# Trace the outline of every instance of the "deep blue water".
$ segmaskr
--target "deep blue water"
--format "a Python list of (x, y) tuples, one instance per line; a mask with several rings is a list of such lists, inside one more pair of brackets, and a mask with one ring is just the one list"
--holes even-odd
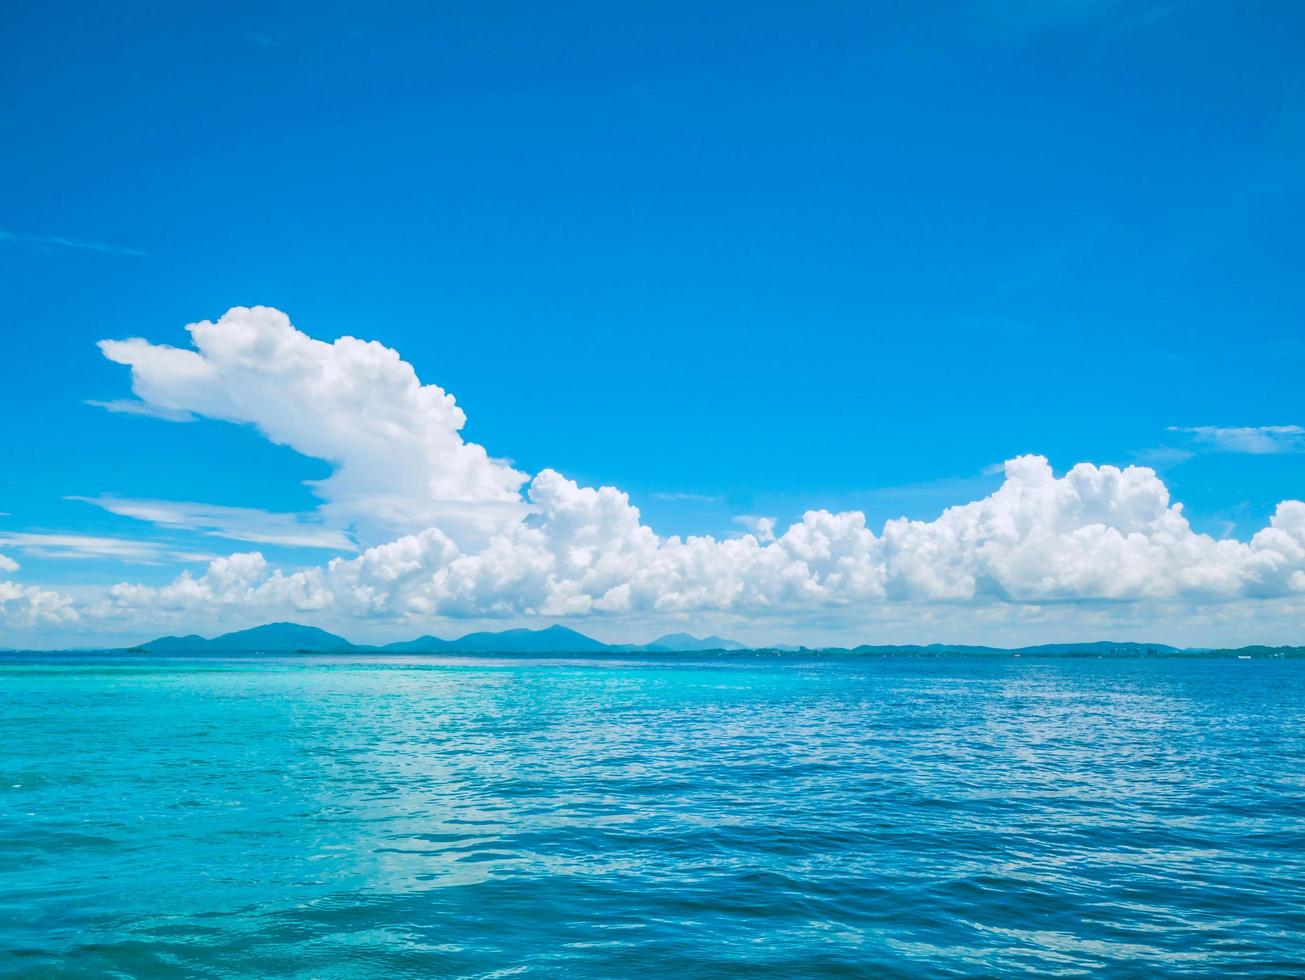
[(410, 976), (594, 976), (1305, 975), (1305, 661), (926, 659), (735, 661), (706, 664), (367, 659), (181, 660), (31, 658), (0, 656), (0, 971), (6, 975), (391, 977)]

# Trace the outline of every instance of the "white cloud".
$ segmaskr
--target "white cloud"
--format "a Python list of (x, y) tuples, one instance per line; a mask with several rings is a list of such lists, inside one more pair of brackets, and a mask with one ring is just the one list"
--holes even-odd
[(356, 551), (356, 546), (344, 532), (324, 525), (312, 515), (270, 512), (259, 509), (200, 503), (139, 499), (127, 499), (105, 496), (94, 498), (75, 496), (67, 498), (92, 504), (114, 514), (133, 518), (165, 527), (201, 531), (209, 535), (248, 542), (298, 547), (331, 549), (339, 551)]
[(1169, 431), (1190, 434), (1195, 441), (1220, 451), (1250, 454), (1272, 454), (1294, 452), (1305, 450), (1305, 429), (1297, 425), (1267, 425), (1250, 427), (1224, 427), (1208, 426), (1186, 427), (1170, 426)]
[(1162, 482), (1150, 468), (1079, 465), (1058, 479), (1043, 457), (1027, 456), (1006, 462), (1004, 484), (989, 498), (946, 510), (935, 522), (889, 521), (882, 537), (888, 594), (897, 597), (969, 600), (979, 598), (1024, 602), (1068, 600), (1211, 599), (1299, 591), (1305, 579), (1296, 572), (1305, 567), (1305, 537), (1300, 530), (1305, 504), (1293, 501), (1281, 504), (1269, 527), (1247, 544), (1194, 533)]
[(61, 236), (24, 235), (6, 231), (0, 231), (0, 242), (26, 246), (40, 250), (56, 248), (91, 251), (99, 253), (132, 256), (144, 256), (144, 252), (134, 248), (94, 241), (73, 239)]
[(723, 500), (723, 496), (689, 492), (667, 491), (657, 491), (650, 494), (651, 498), (661, 501), (707, 503), (717, 503)]
[(160, 563), (166, 561), (209, 561), (213, 555), (175, 549), (152, 541), (136, 539), (61, 533), (17, 532), (0, 532), (0, 544), (43, 558), (74, 559), (115, 559), (128, 562), (147, 563)]
[(1192, 458), (1196, 454), (1190, 450), (1169, 446), (1156, 446), (1134, 452), (1131, 456), (1135, 463), (1161, 470), (1178, 465)]
[[(897, 608), (927, 619), (935, 609), (963, 606), (980, 618), (1001, 607), (1099, 609), (1103, 603), (1193, 608), (1266, 600), (1298, 604), (1305, 595), (1305, 503), (1287, 500), (1249, 542), (1195, 533), (1151, 468), (1078, 465), (1058, 478), (1042, 456), (1007, 460), (995, 492), (946, 510), (934, 521), (891, 520), (876, 534), (859, 511), (810, 510), (780, 534), (772, 518), (740, 517), (750, 532), (730, 538), (658, 536), (619, 489), (583, 487), (545, 468), (520, 492), (526, 476), (461, 437), (464, 415), (445, 391), (419, 382), (413, 369), (388, 348), (346, 337), (330, 345), (310, 339), (274, 309), (234, 309), (217, 322), (191, 325), (196, 351), (181, 350), (137, 340), (102, 343), (108, 357), (131, 366), (134, 392), (149, 406), (255, 425), (271, 439), (334, 464), (334, 473), (319, 484), (327, 530), (349, 518), (370, 529), (371, 545), (358, 555), (299, 570), (272, 568), (260, 552), (231, 555), (161, 587), (123, 583), (82, 608), (96, 618), (129, 621), (207, 616), (224, 609), (267, 618), (298, 612), (339, 621), (352, 618), (424, 623), (439, 617), (505, 618), (609, 616), (636, 619), (698, 615), (835, 623)], [(209, 529), (299, 533), (299, 517), (149, 500), (100, 504), (157, 523)], [(1292, 427), (1269, 427), (1271, 436), (1293, 436)]]
[[(15, 628), (59, 625), (77, 621), (80, 617), (71, 597), (46, 589), (34, 586), (23, 586), (3, 579), (0, 583), (0, 624)], [(19, 563), (0, 553), (0, 575), (7, 575), (19, 570)]]
[(435, 528), (311, 569), (283, 575), (254, 553), (214, 562), (199, 580), (186, 575), (162, 589), (122, 585), (112, 595), (117, 610), (181, 609), (238, 602), (271, 609), (331, 610), (344, 615), (418, 620), (435, 616), (578, 616), (616, 613), (713, 611), (779, 616), (870, 603), (1047, 603), (1094, 600), (1203, 602), (1305, 595), (1305, 502), (1286, 502), (1249, 543), (1194, 533), (1152, 470), (1081, 464), (1057, 479), (1044, 458), (1029, 456), (1008, 461), (1003, 485), (987, 498), (949, 509), (935, 521), (890, 520), (878, 536), (867, 528), (861, 512), (810, 511), (778, 537), (766, 533), (721, 540), (709, 537), (661, 538), (641, 522), (638, 510), (616, 488), (584, 488), (547, 469), (532, 482), (528, 493), (538, 512), (510, 527), (475, 552), (466, 552)]
[(81, 617), (71, 597), (51, 590), (33, 586), (23, 586), (7, 581), (0, 581), (0, 623), (14, 627), (40, 627), (65, 624), (78, 621)]
[(168, 585), (157, 588), (125, 583), (113, 586), (105, 599), (93, 609), (96, 615), (130, 612), (170, 612), (202, 610), (208, 614), (221, 607), (260, 608), (292, 608), (303, 611), (323, 608), (326, 602), (325, 597), (314, 598), (308, 591), (314, 576), (301, 573), (287, 577), (277, 570), (271, 570), (261, 553), (245, 553), (214, 559), (203, 575), (197, 578), (185, 571)]
[(102, 408), (112, 413), (136, 415), (176, 422), (191, 422), (195, 417), (188, 412), (169, 409), (132, 399), (118, 399), (109, 401), (88, 400), (84, 403), (90, 406)]
[(775, 540), (775, 533), (776, 519), (772, 517), (745, 514), (735, 516), (732, 520), (749, 531), (761, 541), (767, 543)]
[(490, 458), (482, 447), (461, 438), (465, 417), (452, 396), (436, 385), (422, 385), (413, 368), (389, 347), (347, 336), (330, 343), (315, 340), (293, 327), (284, 313), (267, 307), (236, 307), (215, 322), (205, 321), (188, 325), (195, 351), (152, 344), (142, 339), (101, 341), (100, 347), (108, 359), (131, 367), (133, 391), (142, 401), (157, 408), (253, 425), (272, 441), (334, 465), (333, 475), (312, 485), (327, 502), (322, 511), (335, 525), (355, 524), (363, 541), (374, 541), (439, 524), (460, 537), (480, 537), (522, 515), (520, 489), (527, 477), (504, 461)]

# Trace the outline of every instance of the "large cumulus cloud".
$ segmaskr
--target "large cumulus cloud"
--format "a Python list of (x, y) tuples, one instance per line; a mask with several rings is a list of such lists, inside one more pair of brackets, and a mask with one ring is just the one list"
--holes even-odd
[(80, 619), (71, 597), (55, 591), (35, 586), (25, 586), (8, 580), (7, 576), (17, 572), (20, 567), (19, 563), (4, 554), (0, 554), (0, 624), (9, 627), (35, 627), (66, 624)]
[(459, 528), (516, 518), (525, 475), (461, 437), (466, 418), (452, 395), (435, 385), (421, 383), (412, 367), (392, 348), (347, 336), (326, 344), (296, 329), (285, 314), (269, 307), (236, 307), (215, 322), (203, 321), (188, 326), (195, 350), (153, 344), (141, 338), (102, 341), (100, 347), (108, 359), (130, 367), (132, 388), (145, 406), (167, 413), (190, 414), (255, 426), (271, 441), (332, 464), (333, 474), (315, 485), (329, 517), (358, 527), (364, 539), (420, 529), (440, 521)]
[(916, 605), (1045, 605), (1091, 601), (1204, 603), (1305, 595), (1305, 503), (1288, 500), (1249, 542), (1196, 534), (1154, 470), (1080, 464), (1059, 477), (1040, 455), (1008, 460), (1001, 487), (985, 498), (949, 508), (933, 521), (892, 520), (875, 532), (860, 512), (809, 511), (780, 534), (771, 519), (749, 518), (751, 532), (727, 538), (658, 536), (619, 489), (583, 487), (548, 468), (531, 479), (462, 437), (465, 415), (446, 391), (419, 381), (413, 368), (388, 347), (347, 337), (328, 344), (305, 335), (277, 310), (235, 308), (216, 321), (191, 325), (194, 351), (156, 345), (140, 339), (102, 342), (106, 357), (131, 367), (133, 389), (144, 405), (165, 414), (188, 413), (255, 425), (272, 440), (333, 464), (333, 475), (316, 485), (328, 516), (361, 529), (367, 547), (357, 555), (298, 570), (272, 568), (259, 551), (228, 556), (162, 586), (118, 584), (88, 608), (96, 617), (180, 616), (237, 608), (253, 615), (287, 611), (406, 621), (448, 617), (561, 617), (715, 612), (777, 617), (818, 610)]
[(443, 616), (577, 616), (608, 613), (718, 611), (755, 615), (867, 604), (1183, 600), (1195, 602), (1289, 596), (1305, 593), (1305, 503), (1287, 502), (1248, 544), (1195, 533), (1149, 468), (1080, 465), (1058, 478), (1043, 457), (1026, 456), (1007, 462), (1004, 484), (988, 498), (951, 508), (933, 522), (891, 520), (877, 536), (859, 512), (810, 511), (776, 538), (660, 537), (645, 525), (626, 495), (613, 487), (585, 488), (546, 469), (528, 487), (533, 516), (492, 537), (484, 547), (468, 553), (435, 527), (308, 570), (283, 575), (254, 552), (214, 562), (200, 579), (184, 575), (161, 590), (121, 585), (110, 596), (117, 608), (183, 610), (233, 604), (409, 619)]

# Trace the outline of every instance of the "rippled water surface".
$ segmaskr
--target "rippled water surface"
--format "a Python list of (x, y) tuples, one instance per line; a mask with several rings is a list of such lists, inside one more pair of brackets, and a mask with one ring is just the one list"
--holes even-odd
[(821, 662), (745, 660), (701, 664), (418, 660), (41, 660), (12, 655), (0, 661), (0, 972), (11, 975), (399, 977), (404, 976), (690, 976), (1305, 975), (1305, 661), (883, 659)]

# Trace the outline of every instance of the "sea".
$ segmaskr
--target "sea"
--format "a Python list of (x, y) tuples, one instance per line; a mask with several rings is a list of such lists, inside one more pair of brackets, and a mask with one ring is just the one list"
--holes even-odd
[(1305, 659), (766, 656), (711, 658), (158, 657), (0, 654), (0, 975), (30, 977), (698, 977), (1305, 976)]

